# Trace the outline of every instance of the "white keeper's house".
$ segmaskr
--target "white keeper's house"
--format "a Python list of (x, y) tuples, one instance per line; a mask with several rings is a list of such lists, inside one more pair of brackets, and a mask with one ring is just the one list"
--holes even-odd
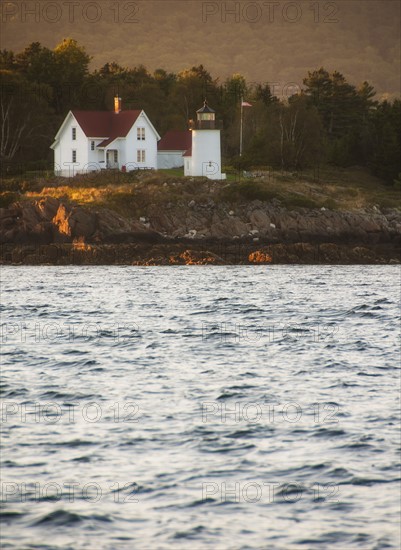
[(76, 174), (107, 169), (116, 169), (127, 171), (150, 168), (157, 169), (157, 143), (160, 137), (144, 110), (133, 110), (121, 111), (121, 98), (115, 98), (115, 106), (114, 111), (83, 111), (73, 110), (68, 113), (58, 132), (51, 147), (54, 151), (54, 168), (57, 175), (72, 177)]

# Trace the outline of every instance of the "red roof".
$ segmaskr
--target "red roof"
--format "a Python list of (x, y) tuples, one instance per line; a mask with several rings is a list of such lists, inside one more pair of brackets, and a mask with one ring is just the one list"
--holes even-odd
[(132, 110), (122, 111), (118, 114), (108, 111), (79, 111), (73, 110), (72, 113), (87, 137), (107, 138), (100, 144), (101, 148), (107, 145), (117, 138), (126, 136), (142, 111), (140, 110)]
[(101, 147), (101, 148), (105, 147), (115, 140), (117, 136), (115, 137), (107, 138), (97, 145), (97, 147)]
[(191, 147), (182, 155), (185, 157), (191, 157), (192, 155), (192, 147)]
[(188, 150), (191, 146), (192, 142), (192, 135), (189, 130), (185, 131), (173, 130), (169, 130), (158, 143), (158, 151), (184, 151)]

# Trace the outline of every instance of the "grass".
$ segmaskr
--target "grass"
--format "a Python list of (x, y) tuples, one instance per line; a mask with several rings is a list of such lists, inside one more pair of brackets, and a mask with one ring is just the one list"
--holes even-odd
[(232, 171), (227, 171), (227, 180), (214, 182), (205, 178), (184, 178), (182, 169), (177, 169), (123, 173), (111, 171), (77, 176), (71, 179), (57, 177), (28, 180), (11, 178), (3, 181), (4, 192), (0, 197), (0, 205), (8, 206), (13, 201), (51, 196), (94, 208), (103, 207), (110, 208), (125, 216), (136, 217), (147, 214), (149, 210), (164, 210), (167, 205), (180, 205), (184, 207), (192, 200), (199, 204), (208, 201), (211, 197), (217, 204), (224, 202), (232, 205), (257, 200), (269, 202), (274, 199), (279, 200), (281, 205), (290, 209), (303, 208), (325, 208), (335, 210), (353, 210), (377, 205), (382, 208), (401, 208), (401, 191), (396, 187), (390, 187), (360, 168), (344, 170), (331, 167), (321, 167), (319, 182), (312, 171), (300, 173), (277, 172), (267, 169), (257, 178), (239, 178), (239, 174)]
[(159, 168), (158, 173), (168, 175), (166, 176), (175, 177), (181, 178), (184, 177), (184, 169), (183, 167), (181, 168), (164, 169), (160, 169)]

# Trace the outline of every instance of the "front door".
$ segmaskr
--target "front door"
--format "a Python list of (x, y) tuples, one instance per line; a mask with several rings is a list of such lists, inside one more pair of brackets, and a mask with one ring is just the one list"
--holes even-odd
[(118, 168), (118, 150), (107, 150), (106, 161), (107, 159), (107, 168), (112, 169)]

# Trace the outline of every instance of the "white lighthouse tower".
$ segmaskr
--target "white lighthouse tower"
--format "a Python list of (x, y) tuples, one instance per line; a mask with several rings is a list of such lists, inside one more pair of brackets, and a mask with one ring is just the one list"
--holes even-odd
[(205, 99), (203, 107), (196, 112), (197, 117), (196, 121), (191, 120), (189, 126), (192, 133), (192, 147), (184, 155), (184, 176), (203, 176), (215, 180), (225, 179), (226, 175), (221, 173), (221, 153), (220, 130), (217, 126), (215, 118), (215, 111), (209, 107)]

